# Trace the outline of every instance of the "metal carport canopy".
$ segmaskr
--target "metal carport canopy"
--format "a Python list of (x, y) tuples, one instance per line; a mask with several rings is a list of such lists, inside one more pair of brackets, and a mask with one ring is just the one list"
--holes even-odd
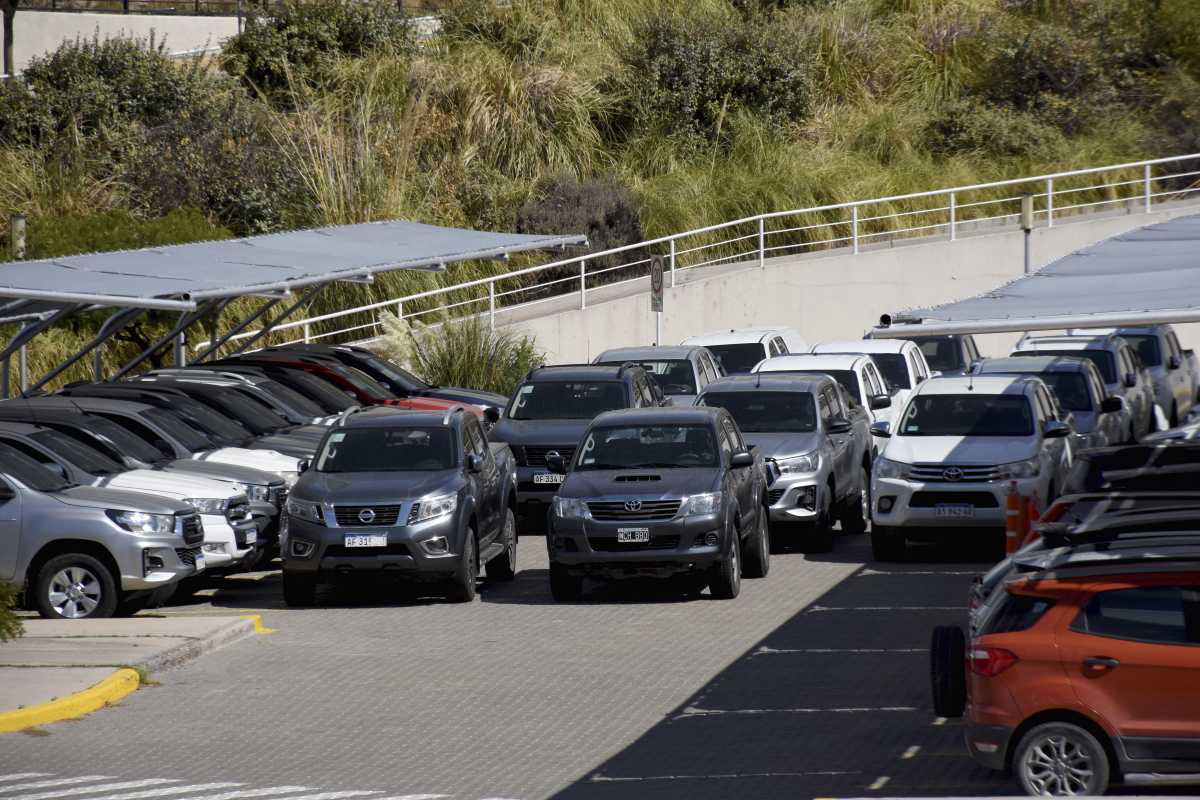
[(0, 306), (0, 320), (76, 305), (191, 311), (202, 301), (258, 294), (284, 293), (293, 289), (342, 280), (362, 279), (377, 273), (399, 269), (440, 270), (452, 262), (505, 257), (514, 253), (586, 243), (586, 235), (525, 235), (456, 229), (405, 221), (388, 221), (312, 229), (234, 239), (0, 264)]
[(964, 300), (895, 314), (889, 327), (875, 327), (870, 334), (875, 338), (902, 338), (915, 335), (1000, 332), (1122, 326), (1200, 321), (1200, 216), (1187, 216), (1140, 228), (1105, 240), (1061, 258), (1041, 270), (988, 293)]

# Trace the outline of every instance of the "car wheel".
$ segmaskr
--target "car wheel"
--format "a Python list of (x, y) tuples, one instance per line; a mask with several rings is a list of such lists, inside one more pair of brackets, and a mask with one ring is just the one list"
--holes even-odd
[(875, 561), (896, 562), (905, 560), (907, 549), (905, 537), (893, 528), (876, 525), (872, 527), (871, 536), (872, 554)]
[(731, 541), (729, 552), (725, 558), (713, 568), (713, 575), (710, 581), (710, 589), (714, 598), (721, 599), (735, 599), (740, 592), (740, 586), (742, 574), (740, 537), (736, 529), (730, 523), (726, 534)]
[(285, 604), (291, 607), (306, 607), (311, 606), (315, 603), (317, 586), (317, 581), (314, 575), (292, 572), (285, 569), (282, 574), (283, 593)]
[(447, 596), (452, 602), (468, 603), (474, 601), (476, 594), (476, 584), (478, 572), (477, 548), (474, 529), (468, 528), (465, 534), (461, 557), (451, 580), (451, 586)]
[(825, 492), (821, 509), (809, 532), (808, 541), (806, 549), (808, 552), (825, 553), (832, 551), (834, 542), (832, 502), (833, 504), (833, 495), (832, 486)]
[(1054, 722), (1037, 726), (1024, 735), (1018, 744), (1014, 760), (1014, 768), (1020, 785), (1029, 796), (1103, 795), (1108, 787), (1110, 775), (1110, 767), (1105, 749), (1092, 733), (1082, 727), (1068, 723)]
[(556, 601), (566, 602), (579, 600), (582, 596), (583, 576), (570, 575), (565, 565), (550, 563), (550, 576), (551, 594)]
[(118, 591), (116, 581), (110, 570), (95, 557), (81, 553), (59, 555), (50, 559), (39, 570), (34, 582), (35, 602), (39, 614), (44, 618), (57, 619), (106, 618), (113, 616), (118, 604)]
[(962, 629), (957, 626), (939, 626), (934, 628), (931, 644), (931, 684), (934, 710), (939, 717), (950, 718), (961, 717), (965, 709), (966, 695), (966, 680), (965, 659), (966, 639)]
[(770, 540), (767, 519), (767, 511), (765, 506), (760, 506), (759, 512), (755, 529), (747, 542), (744, 566), (744, 575), (748, 578), (763, 578), (768, 575), (770, 564)]
[(851, 534), (861, 534), (866, 531), (870, 505), (870, 474), (864, 467), (860, 472), (861, 488), (846, 505), (840, 519), (843, 532)]
[(504, 527), (501, 535), (504, 546), (503, 552), (488, 562), (485, 567), (488, 580), (508, 582), (514, 579), (517, 571), (517, 536), (515, 515), (511, 509), (506, 509)]

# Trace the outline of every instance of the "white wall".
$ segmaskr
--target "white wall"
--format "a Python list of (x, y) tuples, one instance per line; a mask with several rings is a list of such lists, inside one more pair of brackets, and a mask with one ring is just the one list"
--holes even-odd
[(15, 69), (20, 72), (32, 58), (53, 51), (64, 41), (91, 37), (97, 34), (103, 39), (121, 36), (144, 39), (153, 36), (156, 43), (165, 41), (168, 51), (177, 52), (217, 45), (237, 33), (237, 20), (233, 17), (134, 14), (130, 15), (76, 12), (57, 12), (19, 9), (15, 17), (14, 30)]
[[(833, 338), (859, 338), (882, 314), (962, 299), (999, 287), (1023, 274), (1023, 234), (1017, 230), (970, 236), (952, 243), (944, 239), (852, 254), (841, 252), (768, 260), (764, 270), (754, 264), (666, 289), (663, 343), (674, 344), (691, 335), (746, 326), (785, 325), (797, 328), (810, 343)], [(636, 293), (602, 302), (589, 298), (587, 309), (560, 310), (513, 322), (500, 313), (497, 324), (513, 325), (535, 336), (551, 363), (584, 363), (606, 348), (649, 344), (655, 341), (655, 318), (649, 309), (648, 278)], [(1057, 221), (1054, 228), (1033, 230), (1032, 253), (1037, 268), (1083, 247), (1138, 227), (1198, 211), (1196, 204), (1152, 212)], [(985, 355), (1005, 355), (1018, 334), (1001, 334), (978, 338)], [(1180, 338), (1191, 338), (1191, 326), (1184, 326)]]

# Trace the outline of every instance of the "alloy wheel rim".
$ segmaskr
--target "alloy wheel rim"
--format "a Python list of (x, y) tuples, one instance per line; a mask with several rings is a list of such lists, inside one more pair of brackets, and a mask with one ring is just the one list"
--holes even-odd
[(57, 614), (65, 618), (76, 619), (86, 617), (94, 612), (102, 600), (102, 589), (99, 579), (89, 570), (80, 566), (69, 566), (59, 571), (51, 579), (48, 590), (48, 601)]
[(730, 556), (732, 572), (732, 581), (735, 586), (740, 584), (741, 574), (739, 549), (740, 545), (737, 539), (737, 534), (735, 530), (734, 534), (735, 538), (731, 550)]
[(1026, 751), (1022, 769), (1026, 782), (1033, 791), (1042, 796), (1069, 796), (1089, 794), (1094, 773), (1092, 757), (1082, 743), (1065, 734), (1052, 734), (1044, 737)]

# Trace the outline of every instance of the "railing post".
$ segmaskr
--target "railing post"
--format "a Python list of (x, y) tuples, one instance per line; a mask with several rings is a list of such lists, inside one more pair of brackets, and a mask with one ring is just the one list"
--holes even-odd
[(1054, 204), (1053, 200), (1054, 194), (1054, 178), (1047, 178), (1046, 183), (1046, 207), (1047, 227), (1053, 227), (1053, 218)]
[(581, 260), (580, 265), (580, 309), (582, 310), (586, 308), (586, 260)]
[(852, 242), (853, 254), (857, 255), (859, 252), (859, 207), (855, 204), (852, 208)]
[(396, 306), (396, 314), (397, 318), (402, 320), (404, 318), (403, 305), (403, 301), (397, 301)]
[(956, 241), (956, 192), (949, 192), (949, 241)]
[(1152, 209), (1152, 196), (1151, 173), (1151, 165), (1148, 163), (1144, 165), (1144, 209), (1145, 213), (1150, 213)]
[(676, 263), (676, 241), (673, 237), (668, 244), (670, 245), (669, 254), (670, 285), (673, 289), (676, 284), (676, 277), (675, 273)]
[(489, 319), (490, 329), (494, 331), (495, 329), (495, 281), (488, 282), (489, 304)]
[(311, 337), (311, 330), (310, 323), (306, 322), (303, 326), (303, 342), (306, 344), (310, 343)]
[(760, 216), (758, 222), (758, 259), (760, 269), (765, 269), (765, 219)]

